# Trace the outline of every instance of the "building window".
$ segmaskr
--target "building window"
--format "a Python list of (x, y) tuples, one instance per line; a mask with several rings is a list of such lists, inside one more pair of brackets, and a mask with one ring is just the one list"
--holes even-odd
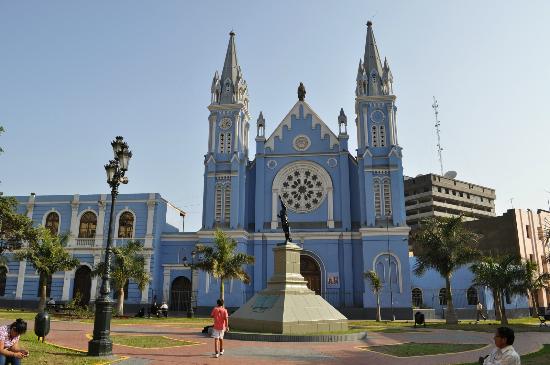
[(478, 296), (477, 291), (474, 287), (470, 287), (467, 291), (467, 301), (468, 305), (476, 305), (478, 302)]
[(383, 183), (384, 206), (384, 212), (386, 216), (391, 216), (392, 211), (391, 208), (391, 188), (390, 181), (389, 179), (385, 179)]
[(415, 307), (419, 308), (422, 306), (423, 300), (422, 290), (419, 288), (414, 288), (412, 291), (412, 303), (413, 307)]
[(379, 147), (378, 132), (377, 126), (373, 125), (371, 128), (371, 145), (374, 147)]
[(89, 211), (82, 215), (80, 220), (79, 231), (79, 238), (94, 238), (96, 234), (97, 218), (93, 212)]
[(118, 237), (121, 238), (132, 238), (133, 236), (134, 220), (134, 216), (131, 212), (127, 211), (122, 213), (119, 219)]
[(375, 214), (376, 218), (380, 218), (382, 217), (382, 213), (381, 192), (381, 187), (380, 180), (378, 179), (374, 179), (373, 185), (374, 193), (374, 202)]
[(232, 150), (232, 137), (231, 133), (226, 133), (226, 140), (225, 153), (230, 154)]
[(215, 200), (216, 204), (215, 209), (215, 219), (217, 223), (229, 223), (230, 218), (231, 200), (231, 190), (230, 181), (225, 183), (218, 183), (216, 186), (216, 195)]
[(4, 266), (0, 266), (0, 296), (4, 296), (5, 294), (6, 285), (7, 275), (7, 268)]
[(443, 306), (447, 305), (447, 299), (446, 292), (446, 288), (441, 288), (439, 292), (439, 304)]
[(386, 126), (382, 125), (380, 127), (379, 125), (380, 139), (380, 147), (384, 147), (386, 146), (386, 142), (385, 127)]
[(218, 152), (221, 153), (219, 154), (224, 153), (225, 149), (225, 135), (224, 133), (220, 133), (219, 135), (219, 139)]
[(531, 238), (531, 232), (530, 225), (526, 225), (526, 232), (527, 238)]
[(59, 215), (55, 212), (51, 212), (47, 215), (45, 223), (45, 228), (49, 230), (52, 235), (57, 235), (59, 232)]

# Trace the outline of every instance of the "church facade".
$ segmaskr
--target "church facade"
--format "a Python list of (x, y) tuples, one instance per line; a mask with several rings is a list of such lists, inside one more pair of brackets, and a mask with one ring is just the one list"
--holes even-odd
[[(292, 240), (302, 248), (301, 268), (310, 288), (339, 308), (349, 308), (374, 313), (376, 300), (363, 273), (373, 269), (381, 278), (384, 285), (381, 297), (383, 310), (400, 318), (411, 318), (411, 278), (408, 253), (408, 229), (405, 217), (402, 154), (397, 138), (396, 107), (392, 86), (393, 78), (388, 62), (380, 58), (371, 23), (368, 22), (364, 57), (360, 60), (355, 83), (350, 79), (350, 87), (355, 87), (355, 125), (357, 137), (357, 151), (348, 151), (348, 118), (344, 110), (335, 110), (335, 119), (327, 124), (306, 101), (306, 90), (301, 85), (297, 101), (275, 127), (271, 135), (264, 134), (269, 123), (260, 112), (253, 130), (256, 152), (254, 156), (249, 156), (250, 126), (249, 99), (247, 85), (237, 59), (235, 33), (231, 33), (222, 71), (214, 73), (208, 119), (209, 135), (205, 136), (204, 183), (202, 227), (198, 232), (182, 232), (166, 216), (173, 207), (157, 194), (121, 195), (117, 208), (116, 235), (120, 233), (125, 210), (132, 214), (133, 229), (122, 230), (123, 238), (143, 238), (147, 252), (146, 265), (154, 280), (142, 293), (130, 282), (128, 304), (142, 305), (156, 296), (159, 301), (166, 300), (174, 310), (182, 310), (192, 301), (195, 307), (211, 307), (219, 295), (219, 282), (208, 274), (190, 270), (189, 264), (197, 258), (192, 254), (197, 244), (212, 244), (215, 230), (221, 228), (238, 242), (238, 250), (255, 256), (255, 263), (247, 268), (252, 280), (248, 285), (237, 281), (225, 283), (227, 307), (239, 307), (255, 293), (263, 289), (273, 272), (273, 247), (285, 239), (277, 215), (282, 199), (288, 210)], [(36, 223), (47, 224), (47, 213), (57, 211), (59, 231), (71, 232), (70, 249), (90, 267), (100, 260), (106, 232), (105, 210), (109, 203), (109, 196), (68, 196), (20, 198), (22, 212), (32, 204), (40, 207), (40, 214), (31, 210), (30, 215)], [(37, 275), (22, 263), (11, 263), (8, 269), (6, 295), (14, 300), (36, 299)], [(56, 300), (66, 300), (74, 296), (76, 281), (74, 272), (54, 274), (52, 294)], [(91, 240), (79, 240), (86, 211), (95, 216), (93, 232), (84, 232)], [(91, 302), (97, 292), (97, 279), (91, 279), (89, 287)], [(33, 279), (25, 283), (26, 272)]]

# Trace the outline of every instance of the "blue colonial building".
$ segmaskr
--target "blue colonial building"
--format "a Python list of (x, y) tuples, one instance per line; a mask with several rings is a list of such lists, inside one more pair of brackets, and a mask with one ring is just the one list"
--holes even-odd
[[(382, 305), (387, 313), (390, 309), (398, 317), (411, 318), (411, 280), (408, 252), (408, 229), (405, 219), (402, 154), (397, 138), (396, 107), (392, 88), (393, 78), (387, 61), (380, 58), (370, 21), (363, 56), (359, 63), (355, 83), (350, 79), (350, 88), (355, 87), (355, 122), (358, 149), (354, 152), (348, 149), (348, 119), (343, 109), (335, 108), (334, 118), (326, 123), (305, 100), (303, 93), (267, 137), (265, 133), (268, 123), (261, 113), (257, 117), (255, 138), (256, 154), (251, 158), (248, 147), (250, 126), (249, 99), (247, 84), (237, 59), (235, 34), (231, 32), (222, 72), (216, 72), (212, 81), (209, 114), (205, 121), (209, 126), (204, 163), (204, 187), (202, 228), (197, 232), (183, 232), (180, 212), (157, 194), (120, 195), (116, 208), (115, 244), (120, 245), (130, 238), (142, 240), (145, 244), (146, 268), (152, 272), (153, 281), (142, 293), (133, 282), (129, 284), (127, 303), (140, 306), (156, 295), (158, 300), (166, 300), (174, 310), (184, 310), (189, 304), (189, 296), (181, 293), (194, 292), (193, 303), (196, 307), (211, 307), (219, 295), (219, 282), (207, 274), (189, 269), (196, 244), (212, 244), (216, 227), (223, 229), (238, 242), (238, 250), (255, 256), (255, 264), (247, 268), (252, 279), (249, 286), (235, 280), (226, 284), (226, 304), (237, 308), (256, 292), (264, 288), (273, 271), (273, 247), (284, 239), (277, 217), (280, 196), (288, 208), (293, 241), (303, 248), (301, 263), (302, 273), (311, 288), (338, 307), (374, 312), (375, 299), (364, 277), (364, 271), (375, 270), (383, 281)], [(70, 232), (71, 238), (67, 249), (82, 261), (76, 271), (56, 273), (51, 279), (51, 296), (58, 300), (68, 300), (79, 292), (84, 302), (93, 302), (98, 290), (97, 279), (90, 277), (90, 268), (100, 260), (106, 237), (110, 199), (108, 195), (31, 196), (19, 198), (21, 212), (56, 232)], [(38, 277), (34, 269), (25, 262), (10, 261), (7, 268), (4, 299), (37, 301)]]

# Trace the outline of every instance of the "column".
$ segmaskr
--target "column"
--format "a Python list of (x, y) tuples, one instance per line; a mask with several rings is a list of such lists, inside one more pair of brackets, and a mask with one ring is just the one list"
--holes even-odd
[(71, 213), (70, 234), (70, 241), (69, 245), (71, 246), (75, 246), (75, 240), (78, 236), (78, 220), (77, 222), (78, 217), (79, 199), (79, 195), (75, 194), (72, 201), (71, 202), (71, 209), (72, 209)]
[(62, 301), (68, 301), (69, 299), (69, 293), (71, 282), (74, 278), (75, 270), (70, 270), (72, 271), (65, 271), (64, 276), (64, 281), (62, 295)]
[[(149, 291), (149, 283), (147, 283), (142, 291), (141, 296), (141, 302), (142, 304), (150, 302), (149, 301), (148, 295)], [(146, 272), (150, 274), (151, 272), (150, 268), (151, 260), (151, 256), (149, 255), (145, 255), (144, 258), (145, 259), (144, 266)]]
[(170, 279), (170, 268), (168, 267), (164, 267), (163, 284), (163, 296), (162, 300), (166, 301), (167, 302), (169, 301), (169, 297)]
[[(98, 290), (98, 283), (101, 278), (98, 276), (93, 276), (92, 279), (90, 294), (91, 301), (94, 302), (97, 296)], [(101, 259), (101, 257), (98, 253), (93, 256), (93, 264), (95, 268), (99, 263)]]
[(272, 212), (271, 225), (271, 229), (277, 229), (278, 223), (277, 215), (278, 199), (278, 191), (279, 190), (275, 189), (272, 192)]
[(151, 193), (147, 202), (148, 210), (147, 218), (146, 231), (144, 247), (147, 248), (153, 248), (153, 236), (154, 218), (156, 202), (154, 193)]
[[(105, 214), (106, 208), (106, 195), (102, 194), (98, 203), (98, 220), (96, 229), (96, 233), (94, 246), (103, 247), (104, 231)], [(95, 266), (95, 261), (94, 263)], [(94, 259), (95, 260), (95, 256)]]
[(19, 262), (18, 278), (16, 290), (15, 299), (22, 299), (23, 290), (24, 286), (25, 278), (26, 264), (26, 260), (24, 260)]
[(334, 211), (333, 206), (333, 188), (328, 186), (327, 191), (328, 199), (327, 203), (328, 207), (328, 212), (327, 227), (330, 228), (334, 228), (334, 224), (333, 211)]

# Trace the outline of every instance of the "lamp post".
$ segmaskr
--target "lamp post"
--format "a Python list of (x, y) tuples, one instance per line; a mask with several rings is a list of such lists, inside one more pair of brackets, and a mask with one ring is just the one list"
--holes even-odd
[(109, 224), (106, 248), (105, 249), (105, 271), (103, 272), (101, 285), (100, 294), (95, 303), (96, 308), (95, 313), (93, 337), (88, 344), (88, 356), (107, 356), (112, 355), (112, 342), (110, 338), (110, 326), (112, 314), (113, 302), (110, 296), (111, 290), (110, 285), (112, 242), (114, 219), (114, 208), (118, 192), (119, 184), (128, 184), (128, 178), (124, 176), (131, 158), (132, 154), (128, 147), (127, 143), (123, 141), (123, 137), (117, 136), (111, 144), (114, 152), (114, 159), (104, 166), (107, 174), (107, 182), (111, 189), (111, 202)]
[[(187, 316), (188, 318), (192, 318), (194, 317), (193, 304), (193, 273), (194, 259), (196, 255), (196, 251), (194, 249), (191, 254), (191, 259), (190, 272), (191, 270), (190, 277), (191, 286), (190, 295), (190, 302), (187, 311)], [(185, 255), (183, 259), (183, 263), (186, 267), (188, 265), (188, 261), (186, 256)]]

